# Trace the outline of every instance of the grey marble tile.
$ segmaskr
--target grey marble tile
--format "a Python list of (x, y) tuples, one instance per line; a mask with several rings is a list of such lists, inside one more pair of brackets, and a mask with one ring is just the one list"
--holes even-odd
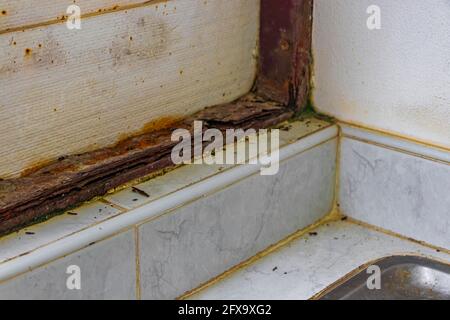
[(351, 139), (345, 137), (342, 142), (341, 157), (340, 195), (339, 200), (342, 212), (356, 219), (441, 247), (450, 248), (450, 165)]
[(335, 177), (335, 165), (337, 141), (334, 139), (311, 149), (282, 163), (279, 174), (272, 176), (264, 176), (256, 175), (243, 180), (217, 193), (207, 196), (162, 217), (141, 226), (140, 235), (141, 290), (143, 299), (168, 299), (175, 298), (209, 280), (298, 230), (313, 223), (329, 213), (333, 205)]
[[(134, 299), (136, 295), (136, 268), (134, 232), (131, 230), (90, 246), (74, 253), (0, 284), (0, 299), (98, 299)], [(80, 278), (81, 290), (69, 290), (66, 283), (71, 274), (67, 273), (69, 266), (78, 266), (80, 271)]]
[(313, 231), (318, 234), (315, 236), (305, 235), (250, 265), (238, 271), (230, 276), (193, 296), (189, 299), (209, 300), (213, 299), (222, 300), (230, 300), (253, 299), (257, 300), (284, 299), (309, 299), (362, 265), (381, 258), (396, 255), (415, 255), (424, 256), (446, 262), (450, 262), (450, 256), (412, 242), (362, 227), (352, 223), (338, 221), (323, 225)]

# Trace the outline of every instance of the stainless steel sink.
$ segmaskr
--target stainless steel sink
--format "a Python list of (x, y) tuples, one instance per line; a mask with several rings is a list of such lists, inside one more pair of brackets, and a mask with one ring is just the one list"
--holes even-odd
[[(371, 265), (379, 267), (381, 289), (369, 289), (368, 280), (373, 274), (373, 269), (368, 266), (361, 268), (344, 278), (349, 280), (342, 280), (332, 286), (320, 295), (318, 299), (325, 300), (450, 300), (450, 265), (420, 257), (404, 256), (396, 256), (383, 259)], [(371, 273), (368, 273), (368, 268)]]

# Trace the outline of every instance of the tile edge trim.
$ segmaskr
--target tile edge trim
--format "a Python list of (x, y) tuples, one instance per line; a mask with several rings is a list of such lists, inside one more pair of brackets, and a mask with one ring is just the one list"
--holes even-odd
[(357, 127), (342, 123), (338, 123), (342, 131), (342, 137), (374, 143), (387, 147), (395, 149), (398, 151), (403, 151), (424, 157), (445, 162), (450, 163), (450, 152), (440, 148), (433, 146), (410, 140), (400, 137), (376, 131), (370, 129)]

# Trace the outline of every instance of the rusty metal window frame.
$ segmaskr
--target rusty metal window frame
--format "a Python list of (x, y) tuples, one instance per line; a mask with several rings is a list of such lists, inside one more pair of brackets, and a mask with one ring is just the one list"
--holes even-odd
[[(52, 216), (97, 196), (102, 196), (110, 190), (131, 181), (173, 166), (170, 159), (170, 151), (174, 144), (171, 140), (171, 126), (124, 140), (115, 146), (83, 154), (64, 157), (23, 177), (5, 180), (0, 180), (0, 234), (4, 234)], [(172, 125), (173, 127), (190, 129), (194, 120), (203, 120), (207, 127), (223, 130), (231, 128), (266, 128), (287, 120), (302, 109), (307, 104), (310, 88), (311, 42), (313, 0), (286, 0), (281, 3), (277, 0), (261, 0), (260, 56), (257, 79), (252, 92), (232, 103), (208, 108)]]

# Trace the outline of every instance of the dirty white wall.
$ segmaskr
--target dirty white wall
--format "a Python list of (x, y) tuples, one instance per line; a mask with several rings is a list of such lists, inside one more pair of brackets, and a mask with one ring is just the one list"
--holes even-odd
[[(64, 155), (87, 151), (114, 143), (125, 136), (140, 131), (151, 121), (164, 118), (185, 116), (205, 107), (231, 101), (251, 90), (256, 71), (257, 47), (259, 23), (259, 0), (170, 0), (166, 1), (128, 0), (0, 0), (0, 179), (16, 176), (26, 169)], [(82, 12), (81, 30), (69, 30), (65, 23), (67, 7), (75, 2)]]
[[(405, 136), (426, 142), (450, 148), (450, 0), (315, 0), (314, 15), (314, 38), (315, 80), (314, 103), (319, 111), (332, 115), (341, 120)], [(369, 16), (366, 11), (370, 5), (378, 5), (381, 10), (381, 29), (372, 31), (367, 28), (366, 22)]]

